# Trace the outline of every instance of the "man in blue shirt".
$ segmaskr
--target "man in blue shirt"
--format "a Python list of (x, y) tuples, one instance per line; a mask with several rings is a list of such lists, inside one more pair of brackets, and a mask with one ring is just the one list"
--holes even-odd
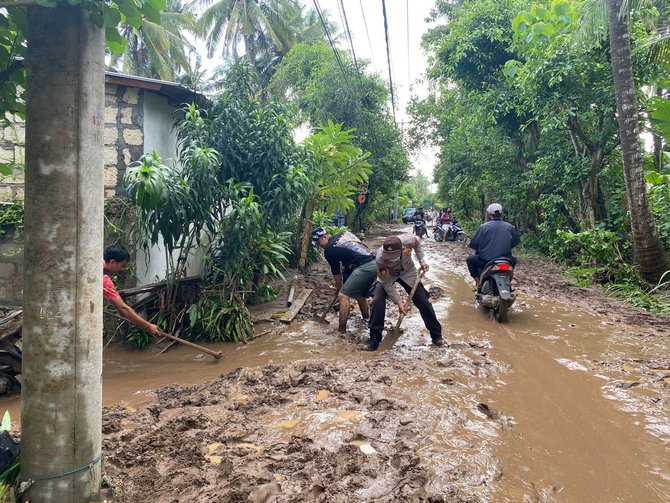
[(467, 257), (467, 264), (470, 274), (474, 278), (478, 292), (480, 287), (480, 276), (487, 263), (495, 259), (504, 257), (511, 260), (513, 267), (516, 263), (516, 258), (512, 256), (512, 249), (520, 243), (520, 237), (518, 231), (510, 224), (502, 220), (502, 206), (497, 203), (491, 203), (487, 209), (487, 215), (488, 221), (482, 224), (470, 241), (469, 245), (477, 254)]

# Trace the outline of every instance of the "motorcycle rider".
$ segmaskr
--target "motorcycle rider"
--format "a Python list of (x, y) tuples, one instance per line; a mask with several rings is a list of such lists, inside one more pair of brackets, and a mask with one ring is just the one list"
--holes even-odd
[[(382, 332), (384, 325), (386, 302), (387, 297), (397, 305), (400, 313), (406, 314), (406, 309), (395, 287), (397, 281), (409, 294), (417, 279), (417, 271), (411, 255), (413, 249), (419, 261), (421, 269), (428, 271), (429, 267), (425, 260), (420, 238), (410, 234), (405, 234), (398, 236), (391, 236), (387, 238), (377, 252), (376, 257), (377, 282), (375, 286), (369, 323), (370, 337), (366, 345), (365, 350), (373, 351), (377, 349), (382, 338)], [(419, 310), (426, 327), (429, 331), (434, 345), (441, 346), (445, 344), (441, 334), (443, 329), (437, 318), (433, 307), (429, 300), (429, 295), (423, 284), (419, 283), (412, 300)]]
[[(427, 235), (427, 231), (425, 227), (425, 212), (423, 207), (419, 207), (415, 214), (415, 220), (414, 233), (418, 235), (420, 239), (423, 235)], [(416, 223), (420, 221), (424, 224), (421, 226), (417, 226)]]
[(312, 244), (317, 245), (324, 250), (324, 256), (330, 266), (334, 278), (339, 300), (339, 331), (343, 333), (346, 331), (346, 325), (350, 310), (350, 296), (357, 300), (363, 319), (369, 318), (369, 307), (367, 301), (367, 297), (376, 278), (376, 268), (373, 252), (354, 234), (348, 231), (343, 231), (332, 236), (322, 227), (317, 227), (311, 232)]
[(498, 258), (506, 258), (511, 261), (512, 266), (516, 266), (516, 258), (512, 256), (512, 249), (520, 243), (520, 235), (514, 226), (502, 220), (503, 207), (498, 203), (491, 203), (487, 209), (487, 221), (481, 225), (472, 238), (469, 245), (477, 254), (469, 256), (466, 260), (470, 275), (474, 278), (478, 293), (480, 289), (480, 276), (487, 263)]

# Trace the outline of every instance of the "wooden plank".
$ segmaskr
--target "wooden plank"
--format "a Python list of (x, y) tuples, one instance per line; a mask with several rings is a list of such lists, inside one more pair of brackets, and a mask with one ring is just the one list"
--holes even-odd
[[(167, 281), (165, 280), (159, 282), (131, 288), (120, 290), (119, 291), (122, 297), (137, 295), (143, 293), (150, 292), (167, 286)], [(179, 279), (179, 284), (180, 286), (200, 283), (203, 279), (199, 276), (192, 276), (188, 277), (184, 277)]]
[(276, 299), (272, 302), (254, 306), (249, 306), (249, 310), (256, 322), (281, 320), (290, 323), (295, 317), (303, 306), (313, 289), (296, 290), (291, 308), (287, 310), (286, 301), (286, 290), (280, 291)]
[(291, 306), (286, 312), (286, 316), (280, 317), (280, 321), (287, 323), (292, 322), (304, 305), (307, 299), (310, 295), (313, 289), (304, 289), (295, 297)]

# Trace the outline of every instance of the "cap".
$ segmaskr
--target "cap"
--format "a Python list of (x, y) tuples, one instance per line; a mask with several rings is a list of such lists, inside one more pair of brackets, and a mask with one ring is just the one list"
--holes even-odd
[(322, 227), (317, 227), (312, 231), (311, 236), (312, 245), (316, 245), (320, 237), (324, 236), (325, 235), (329, 233)]
[(487, 213), (494, 215), (497, 213), (502, 215), (503, 210), (502, 206), (498, 203), (493, 203), (489, 205), (487, 209)]
[(382, 259), (389, 260), (393, 260), (398, 258), (403, 246), (401, 239), (397, 236), (390, 236), (383, 242), (382, 249)]

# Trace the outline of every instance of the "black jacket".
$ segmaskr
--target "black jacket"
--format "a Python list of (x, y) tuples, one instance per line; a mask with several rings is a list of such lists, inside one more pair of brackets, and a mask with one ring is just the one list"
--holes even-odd
[(494, 217), (493, 219), (482, 224), (470, 241), (469, 245), (481, 258), (487, 262), (500, 257), (512, 257), (512, 249), (520, 243), (520, 237), (518, 231), (509, 223)]

